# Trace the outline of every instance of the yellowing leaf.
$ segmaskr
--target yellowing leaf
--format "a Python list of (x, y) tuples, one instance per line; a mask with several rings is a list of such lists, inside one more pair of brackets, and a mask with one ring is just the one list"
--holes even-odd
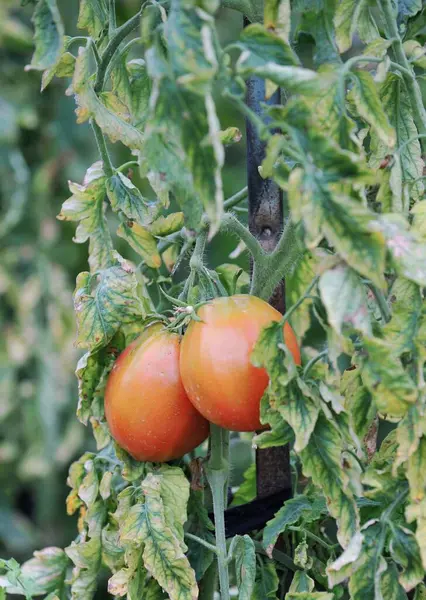
[(154, 238), (148, 229), (130, 220), (128, 223), (122, 223), (117, 230), (117, 234), (128, 242), (131, 246), (144, 260), (147, 265), (152, 268), (159, 268), (161, 265), (161, 257), (158, 251), (156, 243)]
[(60, 14), (57, 5), (56, 0), (39, 0), (34, 11), (33, 20), (35, 27), (35, 36), (36, 48), (30, 65), (26, 66), (26, 70), (34, 69), (39, 70), (48, 69), (57, 63), (62, 53), (64, 45), (64, 30)]

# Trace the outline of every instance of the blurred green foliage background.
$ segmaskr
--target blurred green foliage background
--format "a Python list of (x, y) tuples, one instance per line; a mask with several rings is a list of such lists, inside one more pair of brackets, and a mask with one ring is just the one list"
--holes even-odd
[[(49, 545), (67, 546), (76, 534), (75, 518), (66, 516), (64, 500), (68, 492), (66, 481), (69, 464), (86, 450), (94, 448), (91, 431), (83, 427), (75, 417), (77, 398), (74, 370), (79, 355), (73, 345), (75, 329), (72, 305), (72, 292), (76, 275), (87, 268), (87, 248), (73, 243), (74, 225), (56, 221), (62, 202), (69, 196), (67, 180), (81, 182), (88, 166), (98, 159), (92, 132), (87, 124), (75, 125), (74, 99), (64, 95), (68, 82), (57, 78), (40, 94), (41, 72), (25, 71), (33, 50), (31, 16), (34, 6), (31, 2), (24, 6), (17, 0), (1, 0), (0, 5), (0, 388), (0, 557), (14, 556), (19, 561), (27, 559), (35, 549)], [(245, 139), (228, 149), (224, 180), (226, 195), (231, 195), (245, 185)], [(224, 9), (217, 18), (223, 44), (234, 38), (241, 26), (240, 15)], [(212, 246), (210, 258), (212, 266), (229, 261), (228, 256), (238, 242), (218, 236)], [(67, 35), (76, 35), (78, 1), (60, 0), (59, 5)], [(234, 126), (245, 127), (228, 105), (221, 101), (219, 108), (222, 127)], [(136, 12), (138, 3), (134, 0), (117, 1), (118, 21), (124, 21)], [(130, 159), (128, 151), (117, 144), (113, 148), (115, 165), (119, 165)], [(134, 258), (117, 244), (127, 258)]]

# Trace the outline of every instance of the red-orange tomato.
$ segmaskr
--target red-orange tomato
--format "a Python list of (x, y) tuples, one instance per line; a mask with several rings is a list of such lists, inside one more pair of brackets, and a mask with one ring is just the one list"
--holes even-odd
[(189, 400), (182, 385), (179, 370), (180, 340), (178, 336), (163, 329), (157, 325), (150, 328), (124, 350), (117, 360), (108, 379), (105, 395), (105, 413), (113, 438), (136, 459), (143, 461), (162, 462), (177, 458), (192, 450), (205, 440), (209, 431), (209, 424), (195, 409)]
[[(197, 410), (210, 421), (225, 428), (236, 431), (253, 431), (262, 427), (259, 420), (260, 401), (268, 382), (268, 376), (265, 370), (253, 366), (250, 361), (250, 355), (262, 329), (271, 322), (280, 320), (282, 315), (267, 303), (257, 297), (246, 295), (235, 295), (228, 298), (217, 298), (201, 307), (197, 314), (202, 321), (192, 321), (188, 327), (181, 344), (180, 368), (183, 384), (190, 399)], [(285, 323), (284, 330), (284, 342), (291, 352), (296, 364), (300, 365), (301, 361), (299, 347), (294, 333), (289, 324)]]

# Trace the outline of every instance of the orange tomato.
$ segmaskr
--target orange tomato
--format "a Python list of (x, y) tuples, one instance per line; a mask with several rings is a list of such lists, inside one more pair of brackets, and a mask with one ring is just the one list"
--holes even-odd
[[(262, 329), (271, 322), (280, 320), (282, 315), (263, 300), (250, 295), (235, 295), (230, 297), (217, 298), (202, 306), (198, 312), (201, 321), (191, 321), (181, 343), (180, 370), (183, 384), (190, 400), (198, 411), (208, 420), (225, 428), (236, 431), (252, 431), (262, 428), (259, 418), (260, 401), (269, 381), (266, 370), (254, 367), (250, 361), (250, 355)], [(301, 361), (300, 352), (296, 337), (290, 325), (285, 322), (284, 329), (284, 342), (291, 352), (296, 364), (300, 365)]]
[(105, 394), (105, 413), (113, 438), (136, 459), (143, 461), (163, 462), (182, 456), (196, 447), (208, 436), (209, 424), (195, 409), (189, 400), (182, 385), (179, 369), (180, 340), (178, 335), (168, 332), (159, 325), (155, 325), (146, 331), (123, 351), (117, 360), (108, 379)]

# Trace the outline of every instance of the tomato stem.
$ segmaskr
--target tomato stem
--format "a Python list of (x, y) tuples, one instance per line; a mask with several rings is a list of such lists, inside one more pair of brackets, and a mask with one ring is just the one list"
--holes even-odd
[(227, 484), (229, 472), (229, 462), (228, 458), (229, 446), (229, 432), (211, 423), (210, 430), (210, 455), (206, 470), (207, 479), (209, 483), (212, 494), (215, 526), (217, 561), (218, 566), (221, 600), (229, 600), (229, 575), (228, 568), (224, 513), (226, 505), (226, 496), (225, 492)]

